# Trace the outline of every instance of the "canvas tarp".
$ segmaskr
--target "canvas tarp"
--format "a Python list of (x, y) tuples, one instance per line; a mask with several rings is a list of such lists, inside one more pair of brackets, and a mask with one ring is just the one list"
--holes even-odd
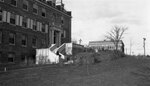
[(55, 64), (59, 63), (59, 56), (52, 52), (52, 50), (51, 52), (49, 48), (45, 48), (47, 49), (36, 49), (36, 64), (50, 64), (57, 63)]

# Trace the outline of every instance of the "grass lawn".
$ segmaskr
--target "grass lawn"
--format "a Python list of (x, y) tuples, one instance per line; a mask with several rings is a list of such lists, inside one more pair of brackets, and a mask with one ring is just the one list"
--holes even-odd
[(31, 68), (20, 70), (14, 70), (6, 72), (0, 73), (0, 86), (150, 86), (150, 60), (146, 59), (138, 59), (131, 57), (126, 57), (120, 59), (107, 62), (102, 62), (97, 64), (85, 65), (77, 66), (73, 65), (57, 66), (53, 67), (51, 66), (47, 66), (41, 67)]

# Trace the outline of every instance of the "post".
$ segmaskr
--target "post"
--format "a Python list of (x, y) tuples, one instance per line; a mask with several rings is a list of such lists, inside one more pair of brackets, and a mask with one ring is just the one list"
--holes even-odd
[(144, 57), (146, 53), (144, 52), (146, 52), (145, 47), (145, 42), (146, 38), (143, 38), (143, 43), (144, 53)]

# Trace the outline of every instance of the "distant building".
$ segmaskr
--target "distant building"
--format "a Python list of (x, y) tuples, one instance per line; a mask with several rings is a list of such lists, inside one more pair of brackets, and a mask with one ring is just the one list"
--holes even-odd
[(71, 12), (64, 9), (64, 4), (56, 5), (56, 0), (0, 0), (0, 64), (6, 63), (7, 64), (11, 64), (30, 63), (34, 63), (35, 59), (35, 49), (44, 48), (51, 46), (51, 44), (55, 44), (58, 46), (62, 45), (60, 44), (71, 42)]
[[(107, 50), (115, 50), (116, 48), (113, 42), (111, 41), (90, 41), (89, 43), (89, 47), (96, 50), (96, 51)], [(118, 50), (122, 52), (124, 52), (124, 45), (123, 41), (119, 41), (118, 46)]]

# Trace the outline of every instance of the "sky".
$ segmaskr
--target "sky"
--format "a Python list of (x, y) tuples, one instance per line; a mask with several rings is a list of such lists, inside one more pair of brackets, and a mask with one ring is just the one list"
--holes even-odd
[(130, 50), (131, 52), (131, 54), (136, 54), (136, 55), (145, 53), (144, 52), (143, 45), (143, 38), (146, 38), (146, 42), (145, 40), (146, 46), (146, 54), (149, 54), (150, 56), (150, 35), (147, 34), (150, 34), (150, 0), (63, 0), (63, 2), (65, 5), (65, 9), (69, 11), (72, 11), (72, 39), (75, 40), (80, 41), (78, 40), (82, 39), (82, 44), (84, 45), (88, 45), (89, 41), (101, 41), (106, 39), (105, 36), (112, 28), (115, 25), (123, 26), (128, 27), (128, 29), (123, 36), (125, 38), (121, 39), (124, 41), (125, 47), (125, 53), (130, 54)]

